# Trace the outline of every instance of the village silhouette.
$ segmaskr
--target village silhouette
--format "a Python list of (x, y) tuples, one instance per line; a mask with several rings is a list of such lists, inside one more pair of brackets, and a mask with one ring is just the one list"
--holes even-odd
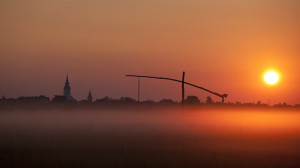
[[(99, 99), (94, 100), (92, 94), (91, 90), (87, 93), (87, 98), (79, 101), (74, 98), (71, 94), (71, 88), (68, 75), (67, 73), (65, 84), (63, 88), (63, 95), (56, 95), (51, 99), (45, 95), (35, 96), (21, 96), (17, 98), (6, 98), (4, 95), (0, 100), (0, 109), (10, 109), (21, 108), (25, 109), (38, 108), (53, 108), (51, 107), (60, 108), (67, 108), (90, 107), (94, 108), (101, 107), (106, 106), (104, 107), (129, 106), (141, 105), (156, 106), (160, 105), (169, 106), (175, 106), (182, 105), (193, 106), (216, 107), (247, 107), (270, 108), (300, 108), (300, 104), (291, 105), (284, 103), (279, 103), (272, 106), (272, 105), (265, 104), (260, 101), (255, 102), (257, 103), (249, 102), (242, 103), (238, 101), (233, 103), (231, 102), (224, 102), (224, 98), (226, 98), (229, 94), (220, 94), (216, 93), (204, 88), (188, 83), (184, 81), (184, 77), (185, 73), (183, 71), (183, 79), (182, 81), (174, 79), (161, 77), (144, 76), (132, 75), (125, 75), (128, 77), (136, 77), (140, 78), (144, 77), (149, 78), (162, 79), (171, 80), (182, 83), (182, 100), (178, 102), (171, 99), (161, 99), (160, 101), (156, 102), (152, 100), (148, 100), (140, 101), (139, 95), (140, 85), (138, 80), (138, 100), (130, 97), (122, 97), (118, 99), (114, 99), (107, 96)], [(211, 93), (218, 96), (223, 99), (220, 101), (214, 101), (211, 96), (207, 96), (205, 100), (201, 100), (196, 96), (190, 95), (185, 98), (184, 93), (184, 83), (201, 89)]]

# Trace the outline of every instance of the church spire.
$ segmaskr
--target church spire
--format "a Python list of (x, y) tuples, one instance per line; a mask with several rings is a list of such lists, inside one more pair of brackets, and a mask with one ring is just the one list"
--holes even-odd
[(68, 85), (69, 85), (68, 77), (68, 73), (67, 72), (66, 80), (65, 84)]
[(71, 88), (69, 84), (68, 75), (68, 73), (67, 73), (65, 85), (63, 91), (64, 95), (67, 99), (68, 100), (72, 101), (76, 101), (71, 95)]
[(92, 97), (91, 90), (89, 90), (89, 93), (87, 99), (88, 102), (92, 102)]

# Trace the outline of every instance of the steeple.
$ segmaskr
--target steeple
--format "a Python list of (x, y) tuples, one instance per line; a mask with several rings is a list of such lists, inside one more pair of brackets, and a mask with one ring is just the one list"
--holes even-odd
[(67, 99), (68, 100), (72, 101), (76, 101), (71, 95), (71, 88), (69, 84), (68, 78), (68, 74), (67, 73), (65, 85), (63, 89), (63, 93), (64, 95)]
[(87, 98), (88, 102), (92, 102), (92, 95), (90, 90)]
[(68, 73), (67, 73), (65, 85), (69, 85), (68, 77)]

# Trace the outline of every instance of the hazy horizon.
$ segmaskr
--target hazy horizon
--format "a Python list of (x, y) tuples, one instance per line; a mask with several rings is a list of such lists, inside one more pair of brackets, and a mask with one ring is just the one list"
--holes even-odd
[(107, 167), (204, 167), (212, 168), (219, 167), (251, 167), (294, 168), (299, 166), (300, 115), (299, 111), (274, 109), (270, 110), (251, 110), (244, 109), (240, 110), (222, 109), (184, 108), (159, 108), (161, 109), (138, 108), (134, 110), (114, 109), (109, 110), (104, 108), (99, 110), (82, 110), (78, 109), (68, 110), (39, 110), (33, 111), (13, 110), (0, 112), (0, 153), (1, 159), (0, 166), (5, 167)]

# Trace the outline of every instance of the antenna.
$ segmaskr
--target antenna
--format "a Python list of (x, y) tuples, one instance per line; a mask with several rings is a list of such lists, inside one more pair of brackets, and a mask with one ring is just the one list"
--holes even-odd
[(140, 78), (138, 78), (138, 104), (140, 101)]

